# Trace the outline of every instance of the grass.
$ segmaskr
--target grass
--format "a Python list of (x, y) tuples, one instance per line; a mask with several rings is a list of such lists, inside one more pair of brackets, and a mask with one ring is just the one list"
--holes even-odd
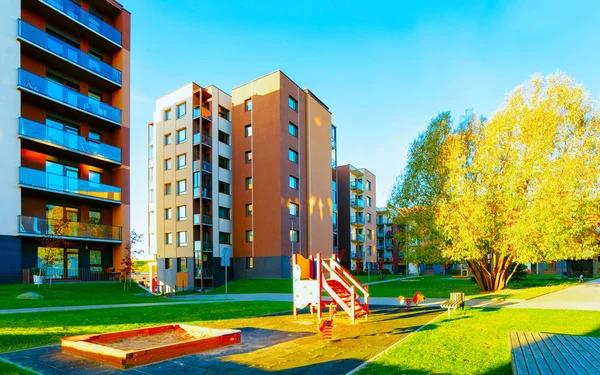
[[(292, 293), (292, 279), (243, 279), (234, 281), (228, 283), (228, 293), (233, 294), (274, 293)], [(207, 294), (225, 294), (225, 286), (222, 286), (211, 291), (208, 291)]]
[(7, 375), (35, 375), (35, 373), (21, 368), (11, 364), (1, 361), (0, 362), (0, 374)]
[(392, 280), (406, 277), (408, 276), (398, 275), (385, 275), (385, 278), (386, 279), (382, 280), (380, 275), (372, 275), (370, 276), (370, 280), (369, 282), (368, 275), (360, 275), (355, 277), (360, 283), (374, 282)]
[(469, 309), (463, 313), (457, 313), (448, 318), (444, 315), (407, 340), (391, 350), (361, 371), (359, 375), (382, 374), (489, 374), (507, 375), (512, 374), (511, 359), (508, 344), (508, 331), (543, 332), (595, 336), (600, 338), (600, 312), (592, 311), (570, 311), (526, 309)]
[[(39, 291), (37, 286), (30, 284), (10, 284), (0, 285), (0, 309), (7, 309), (45, 307), (90, 305), (111, 304), (164, 302), (169, 300), (155, 296), (145, 297), (133, 295), (139, 293), (145, 293), (145, 290), (136, 285), (124, 291), (122, 284), (118, 282), (110, 283), (54, 283), (51, 288), (47, 285), (40, 286)], [(18, 295), (27, 292), (35, 292), (41, 294), (45, 300), (25, 300), (15, 299)]]

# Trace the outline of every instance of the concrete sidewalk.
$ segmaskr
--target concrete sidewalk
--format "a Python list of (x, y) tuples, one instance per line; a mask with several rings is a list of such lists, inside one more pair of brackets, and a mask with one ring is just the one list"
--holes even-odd
[(600, 311), (600, 279), (595, 279), (584, 283), (528, 300), (505, 307), (510, 308), (545, 309), (570, 310), (583, 310)]

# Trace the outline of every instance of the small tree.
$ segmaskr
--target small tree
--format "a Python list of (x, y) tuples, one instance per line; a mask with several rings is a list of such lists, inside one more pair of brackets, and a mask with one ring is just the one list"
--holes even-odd
[[(64, 249), (70, 246), (70, 242), (63, 238), (68, 233), (72, 223), (70, 221), (62, 219), (49, 219), (47, 232), (45, 236), (38, 238), (38, 244), (45, 250), (40, 254), (38, 254), (41, 264), (36, 268), (38, 272), (38, 276), (49, 275), (48, 270), (53, 268), (55, 264), (62, 260), (64, 263)], [(51, 288), (52, 276), (49, 280)]]
[(135, 271), (135, 265), (137, 256), (143, 252), (143, 250), (133, 250), (133, 246), (139, 243), (143, 240), (143, 234), (139, 234), (132, 230), (130, 236), (130, 238), (125, 247), (125, 255), (121, 263), (123, 267), (120, 271), (121, 273), (121, 280), (123, 281), (124, 291), (127, 287), (131, 287), (131, 282), (132, 280), (131, 273)]

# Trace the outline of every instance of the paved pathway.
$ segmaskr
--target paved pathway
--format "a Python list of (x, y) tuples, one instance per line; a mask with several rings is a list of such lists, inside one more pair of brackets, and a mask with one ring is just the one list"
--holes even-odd
[(506, 308), (521, 308), (544, 309), (577, 310), (589, 310), (600, 311), (600, 279), (596, 279), (578, 285), (554, 292), (545, 295), (508, 306)]

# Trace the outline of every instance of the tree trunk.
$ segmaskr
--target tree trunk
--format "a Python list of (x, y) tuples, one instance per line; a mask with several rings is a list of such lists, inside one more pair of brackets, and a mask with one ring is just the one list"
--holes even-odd
[(500, 255), (494, 254), (492, 257), (494, 264), (492, 268), (486, 260), (472, 260), (467, 262), (479, 287), (482, 292), (494, 292), (499, 291), (505, 288), (515, 271), (510, 272), (510, 266), (513, 260), (509, 257), (505, 257)]

